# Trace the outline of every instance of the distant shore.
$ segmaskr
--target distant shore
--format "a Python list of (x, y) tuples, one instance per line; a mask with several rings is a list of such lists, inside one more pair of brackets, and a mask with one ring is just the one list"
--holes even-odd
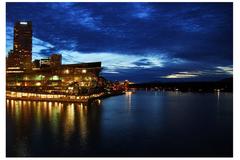
[(174, 91), (180, 91), (187, 92), (185, 91), (196, 92), (213, 92), (217, 91), (226, 92), (233, 92), (233, 77), (225, 79), (218, 81), (208, 81), (200, 82), (202, 81), (196, 82), (151, 82), (147, 83), (131, 84), (129, 86), (130, 89), (140, 89), (155, 90)]

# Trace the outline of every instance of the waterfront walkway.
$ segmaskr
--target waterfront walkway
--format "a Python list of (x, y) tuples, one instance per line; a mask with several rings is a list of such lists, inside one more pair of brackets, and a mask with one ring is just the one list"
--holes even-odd
[(30, 97), (8, 97), (8, 96), (5, 98), (12, 100), (10, 99), (14, 100), (18, 100), (33, 101), (47, 101), (60, 102), (64, 102), (79, 103), (86, 103), (90, 101), (90, 99), (76, 99), (60, 98), (46, 98), (34, 97), (28, 98)]
[(120, 95), (124, 93), (124, 92), (105, 93), (103, 92), (95, 94), (89, 95), (76, 96), (72, 95), (48, 94), (33, 93), (19, 92), (7, 91), (6, 96), (7, 99), (31, 101), (48, 101), (61, 102), (80, 103), (87, 103), (91, 102), (96, 99), (104, 98), (112, 96)]

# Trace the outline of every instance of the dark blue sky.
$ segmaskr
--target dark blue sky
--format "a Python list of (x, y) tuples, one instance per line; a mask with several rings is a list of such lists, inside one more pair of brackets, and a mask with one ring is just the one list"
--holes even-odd
[(104, 68), (101, 74), (110, 80), (123, 80), (128, 79), (135, 82), (185, 80), (189, 81), (198, 80), (214, 80), (232, 76), (233, 52), (233, 24), (232, 3), (7, 3), (7, 11), (6, 15), (7, 27), (7, 51), (12, 50), (13, 36), (13, 29), (14, 21), (21, 20), (30, 20), (33, 24), (33, 59), (38, 58), (44, 58), (48, 56), (52, 53), (61, 53), (63, 56), (63, 63), (75, 63), (101, 61)]

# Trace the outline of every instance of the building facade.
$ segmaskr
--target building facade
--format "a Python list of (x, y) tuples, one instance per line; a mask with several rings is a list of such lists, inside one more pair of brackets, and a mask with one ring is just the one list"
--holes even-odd
[(29, 21), (19, 21), (15, 23), (14, 28), (13, 51), (12, 49), (8, 54), (7, 61), (7, 67), (15, 67), (26, 70), (30, 70), (32, 66), (32, 23)]
[(52, 54), (50, 57), (50, 63), (52, 67), (57, 67), (62, 65), (62, 55), (60, 54)]
[(101, 70), (101, 62), (96, 62), (92, 63), (70, 64), (63, 65), (56, 67), (50, 67), (42, 68), (38, 70), (24, 71), (20, 72), (16, 72), (7, 70), (7, 90), (15, 91), (34, 92), (50, 93), (69, 94), (79, 95), (86, 94), (91, 94), (99, 92), (100, 85), (99, 82), (99, 74)]
[(62, 54), (53, 54), (48, 58), (37, 60), (32, 61), (32, 23), (28, 21), (25, 22), (16, 22), (14, 28), (14, 46), (13, 50), (9, 52), (7, 59), (6, 80), (6, 89), (9, 91), (14, 91), (38, 93), (52, 93), (82, 95), (97, 93), (99, 92), (102, 85), (99, 76), (101, 69), (101, 62), (86, 63), (76, 64), (62, 64)]

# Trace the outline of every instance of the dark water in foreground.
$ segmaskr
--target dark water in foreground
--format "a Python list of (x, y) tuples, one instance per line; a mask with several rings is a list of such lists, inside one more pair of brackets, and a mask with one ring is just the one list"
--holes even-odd
[(232, 156), (232, 116), (233, 98), (232, 93), (192, 93), (170, 92), (146, 92), (142, 91), (131, 95), (124, 95), (108, 98), (90, 106), (86, 106), (79, 104), (66, 104), (55, 102), (38, 102), (7, 100), (7, 111), (6, 115), (7, 125), (6, 132), (7, 139), (6, 144), (7, 156), (172, 156)]

